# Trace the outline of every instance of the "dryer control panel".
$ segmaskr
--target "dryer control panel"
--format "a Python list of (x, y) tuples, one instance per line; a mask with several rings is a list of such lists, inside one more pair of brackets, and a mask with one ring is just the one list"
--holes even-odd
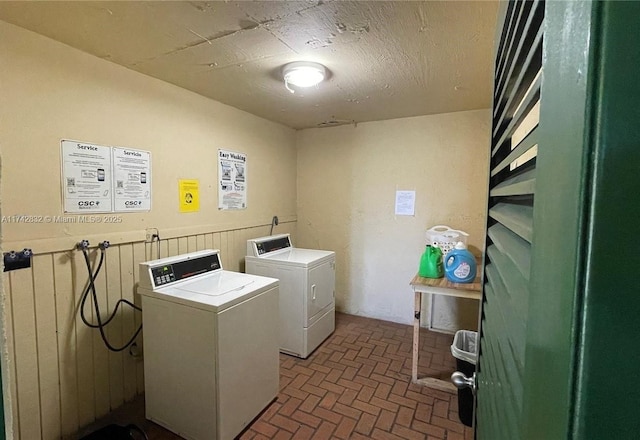
[(271, 236), (248, 240), (247, 245), (247, 255), (254, 256), (262, 256), (271, 252), (279, 251), (279, 250), (291, 248), (292, 246), (290, 238), (290, 234), (282, 234)]

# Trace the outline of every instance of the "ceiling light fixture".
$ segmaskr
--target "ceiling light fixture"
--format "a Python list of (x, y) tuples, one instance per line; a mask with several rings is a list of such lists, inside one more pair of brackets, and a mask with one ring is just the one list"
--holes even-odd
[(326, 75), (326, 69), (322, 64), (311, 62), (293, 62), (283, 66), (283, 75), (286, 88), (292, 93), (296, 92), (288, 86), (290, 84), (299, 87), (311, 87), (317, 85), (325, 79)]

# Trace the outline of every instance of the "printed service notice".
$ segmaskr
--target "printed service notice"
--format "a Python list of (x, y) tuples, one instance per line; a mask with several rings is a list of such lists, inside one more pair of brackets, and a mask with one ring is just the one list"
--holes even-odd
[(68, 213), (109, 212), (113, 210), (112, 186), (111, 151), (109, 147), (71, 141), (62, 141), (62, 164), (64, 211)]
[(64, 139), (61, 143), (62, 165), (62, 185), (64, 212), (72, 214), (147, 211), (151, 210), (151, 155), (149, 151), (103, 146)]
[(113, 171), (115, 188), (114, 197), (114, 210), (119, 212), (142, 211), (149, 211), (151, 208), (151, 173), (150, 164), (151, 160), (149, 152), (131, 149), (117, 148), (113, 147)]

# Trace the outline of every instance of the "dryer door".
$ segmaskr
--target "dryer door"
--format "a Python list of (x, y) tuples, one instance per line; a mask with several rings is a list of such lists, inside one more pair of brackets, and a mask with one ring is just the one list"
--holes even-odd
[(334, 260), (329, 260), (319, 265), (309, 269), (308, 273), (308, 277), (306, 305), (307, 326), (311, 325), (322, 315), (319, 313), (334, 303), (335, 277), (335, 265)]

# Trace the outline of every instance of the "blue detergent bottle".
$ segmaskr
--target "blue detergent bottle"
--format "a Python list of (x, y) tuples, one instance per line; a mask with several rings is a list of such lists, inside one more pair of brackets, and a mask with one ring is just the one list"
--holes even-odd
[(476, 276), (477, 268), (476, 262), (474, 256), (466, 248), (463, 242), (458, 242), (455, 246), (455, 248), (448, 253), (445, 258), (444, 270), (446, 278), (449, 280), (456, 283), (469, 283), (473, 282)]

